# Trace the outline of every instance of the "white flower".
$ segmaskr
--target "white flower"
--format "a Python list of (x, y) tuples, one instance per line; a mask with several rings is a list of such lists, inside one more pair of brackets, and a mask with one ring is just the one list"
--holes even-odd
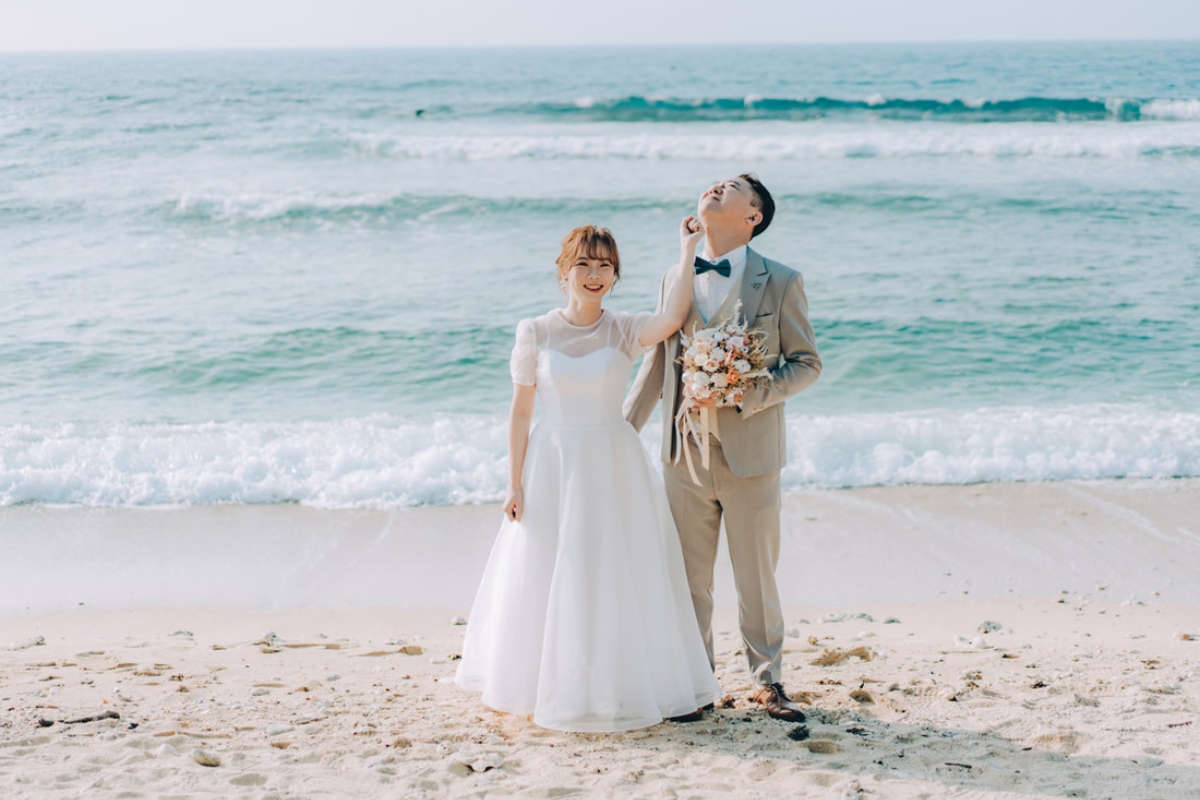
[(711, 373), (717, 371), (720, 365), (718, 361), (710, 357), (700, 365), (704, 370)]
[(728, 385), (728, 379), (724, 373), (718, 373), (712, 377), (712, 384), (715, 388), (720, 389), (726, 388)]
[(719, 343), (724, 341), (729, 338), (728, 334), (721, 330), (718, 329), (713, 332), (712, 337), (713, 340)]
[(736, 360), (733, 365), (735, 370), (740, 373), (744, 374), (749, 372), (751, 368), (751, 364), (745, 359)]
[(721, 363), (726, 357), (727, 353), (723, 348), (717, 346), (710, 355), (711, 359)]

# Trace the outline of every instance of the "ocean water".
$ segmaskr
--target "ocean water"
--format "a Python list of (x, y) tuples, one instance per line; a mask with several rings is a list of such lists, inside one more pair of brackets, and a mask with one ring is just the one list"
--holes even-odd
[(516, 321), (561, 303), (552, 266), (563, 233), (587, 221), (611, 227), (621, 244), (624, 276), (610, 303), (626, 310), (651, 309), (660, 276), (675, 256), (677, 223), (711, 180), (753, 168), (778, 198), (777, 220), (754, 246), (803, 272), (825, 370), (817, 386), (790, 401), (788, 487), (1200, 475), (1200, 43), (1173, 43), (0, 55), (0, 504), (132, 505), (296, 502), (332, 508), (480, 502), (499, 499), (504, 486), (508, 351)]

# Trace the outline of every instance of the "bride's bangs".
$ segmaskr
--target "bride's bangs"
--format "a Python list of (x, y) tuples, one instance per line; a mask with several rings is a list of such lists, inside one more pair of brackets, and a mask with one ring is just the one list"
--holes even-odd
[(607, 229), (593, 229), (592, 235), (587, 235), (578, 245), (575, 255), (576, 259), (581, 255), (587, 258), (600, 260), (605, 259), (611, 262), (615, 268), (619, 268), (619, 254), (615, 240)]
[(611, 262), (616, 276), (620, 275), (620, 261), (619, 252), (615, 238), (609, 230), (592, 225), (584, 225), (573, 230), (563, 239), (561, 252), (557, 262), (561, 272), (569, 267), (581, 256), (590, 259), (603, 259)]

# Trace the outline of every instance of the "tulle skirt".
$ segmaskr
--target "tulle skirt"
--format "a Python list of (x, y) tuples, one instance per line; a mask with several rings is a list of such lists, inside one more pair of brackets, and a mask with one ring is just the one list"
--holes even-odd
[(624, 423), (570, 428), (539, 423), (530, 436), (523, 481), (525, 506), (522, 522), (503, 521), (472, 610), (456, 681), (463, 688), (482, 692), (482, 702), (495, 710), (531, 716), (536, 724), (551, 729), (586, 732), (627, 730), (653, 725), (665, 718), (690, 713), (720, 697), (694, 614), (679, 542), (660, 479), (632, 426)]

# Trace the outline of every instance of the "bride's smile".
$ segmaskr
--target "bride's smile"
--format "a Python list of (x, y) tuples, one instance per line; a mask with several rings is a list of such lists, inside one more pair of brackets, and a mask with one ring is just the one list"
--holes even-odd
[(582, 288), (583, 296), (592, 299), (602, 298), (612, 287), (616, 283), (614, 264), (608, 258), (592, 258), (580, 257), (573, 265), (568, 283), (574, 287)]

